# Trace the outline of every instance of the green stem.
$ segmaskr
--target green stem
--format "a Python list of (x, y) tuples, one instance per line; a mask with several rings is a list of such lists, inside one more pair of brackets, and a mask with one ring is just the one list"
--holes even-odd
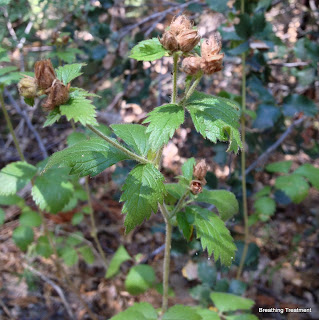
[(166, 226), (165, 245), (164, 259), (163, 266), (163, 288), (162, 309), (162, 313), (166, 312), (168, 308), (168, 301), (169, 285), (170, 263), (171, 242), (172, 236), (172, 226), (168, 218), (169, 214), (165, 204), (161, 205), (161, 203), (159, 206), (162, 214), (164, 217), (165, 222)]
[[(246, 184), (246, 176), (245, 172), (246, 164), (246, 155), (245, 150), (242, 150), (241, 155), (241, 165), (242, 187), (242, 199), (243, 205), (244, 227), (244, 246), (238, 270), (237, 271), (237, 279), (239, 279), (243, 270), (244, 264), (246, 257), (248, 249), (249, 234), (248, 217), (247, 193)], [(245, 120), (246, 112), (246, 53), (242, 53), (242, 103), (241, 126), (241, 133), (243, 145), (245, 148), (246, 140), (246, 124)], [(245, 11), (245, 4), (244, 0), (241, 0), (241, 13), (243, 14)]]
[(189, 89), (185, 94), (184, 98), (181, 100), (179, 104), (184, 107), (184, 105), (186, 102), (191, 96), (193, 94), (201, 79), (203, 75), (202, 72), (198, 73), (195, 80), (192, 85)]
[(151, 163), (150, 161), (132, 152), (124, 147), (116, 141), (103, 134), (102, 132), (90, 125), (85, 126), (90, 129), (90, 130), (113, 146), (118, 149), (124, 153), (129, 156), (130, 159), (134, 160), (143, 164), (146, 164)]
[(16, 148), (20, 158), (23, 161), (25, 161), (25, 158), (21, 149), (18, 141), (13, 128), (12, 123), (8, 114), (7, 109), (6, 111), (3, 95), (3, 87), (1, 87), (0, 92), (0, 102), (3, 113), (8, 127), (11, 134)]
[(173, 216), (177, 214), (179, 210), (183, 207), (184, 202), (188, 196), (190, 192), (190, 191), (191, 190), (187, 189), (181, 198), (180, 198), (172, 212), (169, 214), (169, 218), (170, 220)]
[(173, 104), (175, 104), (177, 100), (177, 80), (178, 62), (179, 57), (178, 53), (174, 53), (173, 58), (173, 88), (171, 102)]
[(86, 176), (85, 179), (85, 188), (87, 195), (88, 198), (89, 212), (91, 224), (91, 234), (95, 242), (99, 253), (104, 263), (105, 269), (107, 266), (107, 260), (104, 252), (99, 241), (97, 234), (97, 228), (95, 223), (94, 214), (94, 213), (90, 191), (88, 179), (88, 176)]

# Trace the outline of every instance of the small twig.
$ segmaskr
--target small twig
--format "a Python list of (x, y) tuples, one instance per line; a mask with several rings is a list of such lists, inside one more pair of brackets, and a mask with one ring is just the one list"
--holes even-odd
[(29, 270), (33, 273), (38, 276), (44, 281), (53, 287), (54, 289), (60, 297), (65, 308), (68, 314), (71, 319), (76, 319), (76, 318), (73, 313), (72, 309), (67, 301), (62, 289), (54, 282), (42, 273), (41, 272), (26, 264), (23, 264), (23, 267)]
[(152, 259), (157, 255), (162, 252), (165, 248), (165, 244), (161, 245), (161, 246), (157, 248), (153, 251), (140, 261), (140, 264), (145, 264), (150, 260)]
[(15, 319), (11, 314), (9, 310), (5, 304), (0, 297), (0, 305), (9, 318), (11, 320), (15, 320)]
[(4, 89), (4, 93), (7, 97), (12, 105), (16, 110), (24, 119), (25, 120), (28, 127), (35, 137), (43, 156), (43, 158), (47, 158), (48, 156), (48, 154), (43, 142), (40, 136), (37, 131), (32, 124), (31, 121), (26, 113), (26, 112), (24, 109), (22, 110), (19, 105), (8, 90), (6, 89)]
[(309, 65), (309, 62), (304, 62), (300, 61), (300, 62), (281, 63), (277, 63), (273, 62), (268, 63), (269, 65), (276, 66), (292, 68), (294, 67), (307, 66)]
[(265, 164), (265, 163), (272, 152), (276, 150), (283, 142), (293, 131), (294, 127), (295, 127), (301, 124), (306, 118), (307, 117), (301, 117), (301, 118), (294, 121), (286, 130), (275, 143), (268, 148), (263, 154), (259, 156), (257, 160), (252, 163), (245, 171), (245, 175), (247, 175), (258, 166)]

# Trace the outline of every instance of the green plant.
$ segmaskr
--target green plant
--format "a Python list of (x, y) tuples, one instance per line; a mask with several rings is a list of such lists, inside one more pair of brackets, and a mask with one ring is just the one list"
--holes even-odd
[[(170, 251), (173, 226), (178, 226), (186, 240), (190, 239), (194, 229), (203, 249), (207, 249), (209, 255), (213, 254), (215, 260), (226, 266), (230, 266), (235, 256), (236, 247), (225, 222), (238, 212), (238, 204), (234, 195), (229, 191), (204, 189), (206, 182), (205, 178), (208, 168), (204, 160), (197, 163), (193, 157), (184, 163), (177, 183), (164, 183), (165, 179), (161, 172), (163, 147), (185, 121), (185, 111), (189, 113), (196, 130), (205, 138), (215, 143), (219, 141), (229, 141), (228, 150), (236, 153), (242, 146), (238, 129), (240, 112), (236, 103), (228, 99), (197, 92), (196, 88), (204, 74), (210, 75), (220, 70), (223, 57), (220, 41), (214, 36), (198, 45), (200, 38), (185, 16), (180, 16), (173, 20), (170, 30), (165, 32), (161, 40), (155, 38), (139, 42), (132, 50), (131, 57), (139, 61), (153, 61), (166, 56), (173, 56), (172, 96), (170, 103), (156, 108), (150, 112), (144, 123), (149, 125), (125, 124), (111, 125), (111, 129), (104, 130), (97, 122), (95, 108), (89, 97), (96, 96), (80, 88), (71, 87), (71, 81), (81, 75), (82, 64), (74, 64), (62, 66), (54, 70), (50, 61), (39, 61), (35, 67), (35, 81), (26, 81), (20, 85), (20, 93), (31, 106), (34, 97), (46, 95), (46, 99), (43, 104), (44, 109), (50, 112), (43, 126), (50, 126), (64, 116), (70, 121), (83, 125), (95, 135), (90, 137), (80, 133), (74, 133), (67, 149), (57, 152), (46, 161), (35, 167), (23, 161), (12, 163), (1, 170), (0, 181), (7, 186), (0, 191), (7, 204), (13, 196), (30, 181), (32, 185), (32, 196), (39, 209), (39, 214), (28, 209), (21, 216), (21, 225), (14, 234), (15, 243), (23, 250), (27, 250), (34, 240), (31, 228), (45, 222), (43, 211), (54, 213), (74, 207), (78, 200), (89, 200), (89, 212), (94, 229), (94, 221), (87, 180), (85, 197), (82, 191), (73, 193), (78, 188), (77, 179), (67, 175), (80, 176), (96, 176), (107, 168), (121, 161), (132, 160), (137, 163), (128, 175), (122, 189), (123, 214), (125, 214), (125, 228), (128, 233), (160, 209), (166, 225), (166, 233), (162, 290), (163, 294), (162, 319), (170, 319), (173, 314), (182, 319), (187, 308), (194, 319), (206, 319), (211, 313), (206, 309), (175, 306), (168, 310)], [(44, 235), (37, 240), (35, 252), (48, 258), (53, 253), (64, 260), (65, 264), (70, 266), (77, 262), (79, 253), (87, 263), (93, 262), (93, 254), (88, 246), (82, 245), (81, 234), (77, 233), (66, 238), (53, 236), (44, 223)], [(132, 267), (127, 276), (126, 289), (133, 294), (141, 293), (155, 284), (155, 274), (149, 266), (141, 264)], [(120, 247), (110, 264), (105, 277), (115, 276), (122, 262), (131, 259), (124, 248)], [(177, 86), (179, 60), (183, 59), (182, 67), (187, 76), (181, 92)], [(129, 317), (134, 318), (141, 308), (138, 305), (113, 318)], [(142, 312), (146, 319), (157, 318), (155, 310), (145, 306)], [(214, 317), (224, 317), (223, 312), (234, 311), (241, 308), (230, 309), (214, 303), (220, 310), (219, 316), (214, 313)], [(216, 206), (219, 215), (203, 207), (201, 202)], [(79, 211), (72, 221), (75, 225), (82, 219), (83, 213)], [(98, 240), (93, 230), (93, 236), (98, 245)], [(250, 309), (250, 304), (242, 309)], [(58, 263), (57, 269), (63, 270)]]

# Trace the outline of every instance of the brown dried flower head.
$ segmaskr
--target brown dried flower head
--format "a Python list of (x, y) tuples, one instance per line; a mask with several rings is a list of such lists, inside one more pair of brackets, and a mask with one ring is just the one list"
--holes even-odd
[(190, 29), (191, 30), (183, 30), (177, 37), (177, 41), (179, 45), (180, 50), (184, 52), (188, 52), (192, 50), (199, 42), (201, 37), (200, 36), (197, 31), (198, 30), (194, 30)]
[(36, 79), (32, 77), (25, 75), (24, 74), (24, 78), (22, 78), (18, 84), (18, 88), (20, 95), (26, 98), (33, 98), (37, 96), (38, 96), (37, 91), (38, 88)]
[(51, 111), (56, 107), (67, 102), (69, 99), (69, 89), (70, 85), (66, 86), (60, 81), (56, 79), (48, 90), (48, 97), (45, 101), (42, 107), (46, 111)]
[(192, 180), (190, 184), (190, 190), (192, 193), (192, 194), (196, 195), (202, 192), (203, 188), (204, 185), (206, 184), (201, 181), (197, 180)]
[(201, 64), (201, 59), (202, 58), (193, 56), (191, 57), (185, 57), (182, 63), (182, 69), (186, 74), (191, 75), (195, 75), (200, 70)]
[(56, 77), (53, 66), (49, 58), (46, 60), (42, 60), (35, 63), (35, 77), (37, 81), (38, 87), (41, 89), (46, 89), (50, 88), (53, 82), (56, 78)]
[(219, 71), (222, 69), (222, 63), (224, 55), (223, 53), (220, 53), (222, 47), (220, 38), (216, 33), (215, 35), (210, 37), (209, 39), (205, 39), (201, 45), (201, 53), (202, 57), (201, 68), (204, 74), (205, 74), (209, 75)]
[(162, 38), (160, 39), (159, 40), (162, 45), (165, 49), (170, 51), (173, 52), (177, 51), (179, 48), (177, 40), (174, 34), (170, 31), (165, 31)]
[(201, 180), (205, 179), (206, 173), (207, 175), (208, 167), (205, 160), (203, 159), (199, 161), (194, 167), (193, 175), (197, 180)]
[(184, 15), (179, 15), (181, 16), (174, 17), (170, 25), (170, 30), (175, 36), (179, 35), (182, 31), (187, 30), (192, 28), (192, 24), (190, 20)]

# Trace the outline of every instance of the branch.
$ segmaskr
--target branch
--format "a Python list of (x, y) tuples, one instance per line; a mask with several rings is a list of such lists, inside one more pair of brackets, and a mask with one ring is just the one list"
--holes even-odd
[(252, 163), (245, 171), (245, 175), (247, 175), (253, 170), (260, 165), (264, 165), (267, 160), (272, 152), (276, 150), (283, 142), (293, 131), (294, 127), (295, 127), (301, 124), (306, 118), (307, 117), (301, 117), (301, 118), (294, 121), (286, 130), (275, 143), (268, 148), (263, 154), (259, 156), (257, 160)]
[(62, 289), (56, 283), (51, 280), (41, 272), (26, 264), (23, 264), (23, 267), (29, 270), (34, 274), (38, 276), (44, 281), (46, 282), (54, 288), (57, 293), (60, 297), (63, 303), (70, 318), (71, 319), (76, 319), (70, 306), (68, 302), (67, 301)]
[(16, 110), (24, 119), (25, 120), (27, 125), (30, 130), (34, 135), (36, 140), (37, 140), (39, 147), (43, 155), (43, 158), (47, 158), (48, 156), (48, 154), (45, 147), (43, 142), (40, 136), (32, 124), (25, 110), (24, 109), (22, 110), (19, 105), (8, 90), (6, 89), (4, 89), (4, 93), (7, 97), (12, 105)]

